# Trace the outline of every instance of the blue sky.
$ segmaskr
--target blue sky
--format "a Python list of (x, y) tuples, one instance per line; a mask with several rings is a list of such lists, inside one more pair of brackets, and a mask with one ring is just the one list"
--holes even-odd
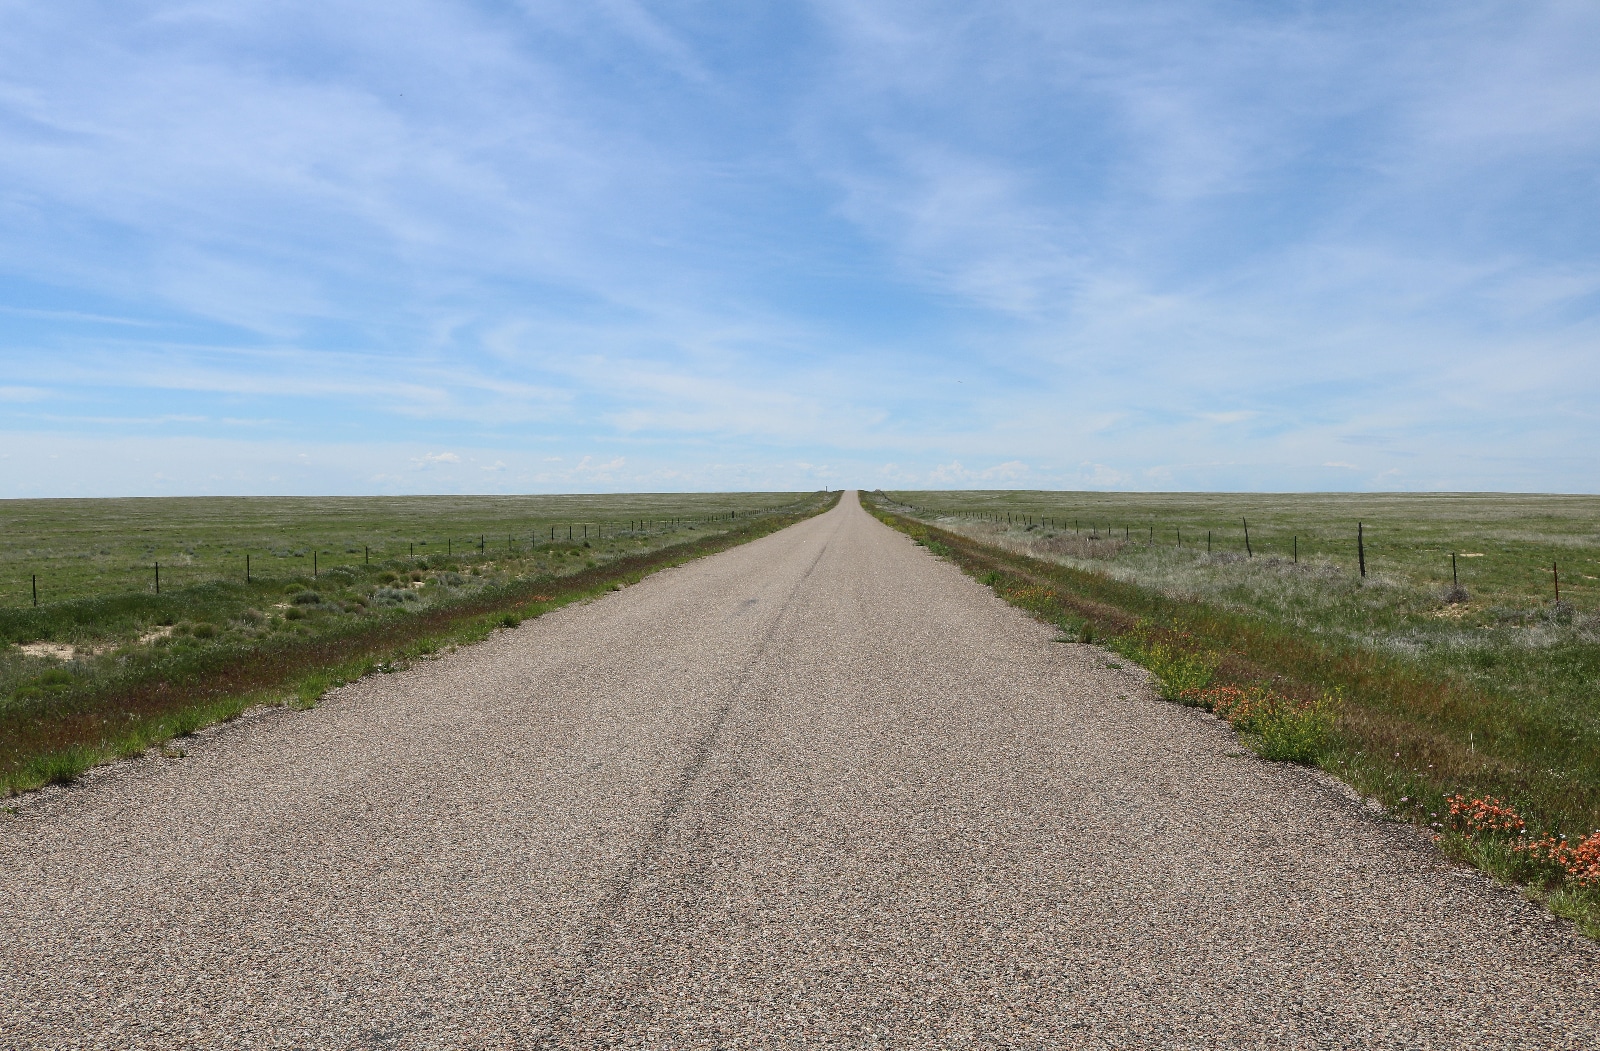
[(184, 2), (0, 0), (0, 496), (967, 487), (1600, 491), (1600, 7), (1591, 2), (984, 4), (837, 2)]

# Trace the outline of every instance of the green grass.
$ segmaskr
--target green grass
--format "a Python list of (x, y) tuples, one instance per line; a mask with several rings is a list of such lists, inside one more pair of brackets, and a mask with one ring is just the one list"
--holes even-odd
[[(1182, 701), (1209, 672), (1218, 684), (1271, 688), (1292, 702), (1236, 727), (1265, 758), (1319, 764), (1418, 825), (1441, 831), (1446, 795), (1495, 797), (1516, 806), (1536, 832), (1582, 837), (1600, 829), (1600, 621), (1592, 582), (1563, 588), (1561, 608), (1542, 589), (1537, 567), (1554, 553), (1576, 578), (1600, 555), (1600, 499), (1585, 497), (1299, 497), (1070, 494), (894, 493), (877, 502), (880, 515), (946, 554), (1016, 604), (1060, 627), (1066, 637), (1107, 641), (1156, 672), (1164, 694)], [(1600, 892), (1536, 885), (1484, 861), (1487, 869), (1582, 918), (1585, 930), (1600, 929)], [(1437, 556), (1450, 549), (1484, 554), (1463, 564), (1470, 603), (1445, 602), (1449, 562)], [(1368, 524), (1368, 578), (1358, 576), (1352, 541), (1342, 549), (1337, 534), (1358, 519)], [(1250, 517), (1252, 555), (1243, 552), (1242, 522), (1223, 546), (1222, 522)], [(1131, 539), (1137, 513), (1157, 520), (1156, 541)], [(1091, 533), (1087, 509), (1073, 533), (1072, 510), (1083, 507), (1098, 513)], [(1130, 521), (1107, 540), (1105, 521)], [(1299, 562), (1284, 539), (1301, 536)], [(1203, 547), (1206, 526), (1212, 530), (1212, 552)]]
[[(830, 506), (838, 497), (767, 494), (761, 499), (740, 496), (583, 498), (591, 507), (621, 512), (623, 530), (565, 540), (494, 551), (437, 552), (319, 568), (317, 578), (302, 574), (245, 581), (208, 579), (156, 593), (107, 592), (41, 606), (0, 609), (0, 638), (12, 641), (0, 655), (0, 791), (9, 793), (72, 779), (89, 766), (122, 755), (132, 755), (265, 702), (308, 707), (334, 686), (472, 641), (561, 605), (622, 587), (651, 572), (755, 538)], [(71, 648), (66, 658), (23, 650), (42, 643)], [(627, 530), (630, 509), (644, 526)], [(643, 511), (683, 513), (652, 520)]]
[[(1600, 496), (1476, 494), (1236, 494), (1070, 493), (1014, 491), (914, 492), (886, 492), (891, 501), (916, 510), (920, 518), (985, 525), (1012, 516), (1011, 535), (1052, 533), (1066, 549), (1072, 540), (1090, 541), (1093, 559), (1125, 566), (1140, 564), (1140, 552), (1177, 552), (1180, 532), (1185, 553), (1205, 553), (1208, 533), (1219, 565), (1247, 557), (1244, 530), (1248, 521), (1252, 559), (1292, 560), (1297, 544), (1300, 562), (1335, 568), (1358, 581), (1357, 524), (1363, 525), (1369, 579), (1416, 586), (1433, 606), (1451, 582), (1450, 553), (1475, 556), (1457, 559), (1459, 578), (1477, 606), (1529, 607), (1553, 600), (1551, 562), (1561, 564), (1562, 599), (1588, 610), (1600, 605)], [(1246, 591), (1237, 597), (1246, 606), (1259, 600)]]
[(0, 608), (31, 606), (33, 577), (37, 576), (41, 604), (154, 590), (155, 564), (160, 563), (163, 592), (210, 582), (244, 582), (248, 554), (253, 577), (282, 580), (312, 576), (314, 552), (318, 570), (445, 554), (457, 560), (485, 560), (524, 555), (554, 541), (589, 539), (599, 550), (618, 551), (658, 545), (662, 536), (727, 524), (730, 514), (750, 515), (793, 503), (797, 493), (733, 493), (475, 497), (245, 498), (197, 498), (0, 500)]

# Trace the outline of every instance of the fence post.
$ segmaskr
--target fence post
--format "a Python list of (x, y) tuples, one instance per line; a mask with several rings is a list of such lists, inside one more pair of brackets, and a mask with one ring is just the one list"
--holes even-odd
[(1557, 563), (1552, 561), (1552, 572), (1554, 581), (1555, 593), (1555, 602), (1558, 607), (1560, 605), (1559, 576)]
[(1298, 564), (1298, 537), (1296, 534), (1293, 539), (1293, 560), (1294, 564)]
[(1459, 588), (1458, 572), (1457, 565), (1457, 553), (1451, 552), (1452, 570), (1452, 580), (1453, 588)]
[(1364, 579), (1366, 575), (1366, 568), (1364, 554), (1364, 532), (1363, 523), (1358, 522), (1358, 559), (1360, 575)]
[(250, 556), (247, 552), (246, 558), (247, 584), (252, 583), (251, 560)]
[(1247, 550), (1247, 557), (1253, 558), (1253, 552), (1250, 541), (1247, 519), (1242, 518), (1244, 529), (1244, 533)]
[(37, 577), (35, 573), (32, 577), (32, 603), (34, 607), (38, 607), (37, 581)]
[(159, 562), (155, 562), (155, 592), (158, 596), (160, 592), (160, 585)]
[(314, 548), (313, 553), (313, 572), (314, 580), (318, 578), (318, 554)]

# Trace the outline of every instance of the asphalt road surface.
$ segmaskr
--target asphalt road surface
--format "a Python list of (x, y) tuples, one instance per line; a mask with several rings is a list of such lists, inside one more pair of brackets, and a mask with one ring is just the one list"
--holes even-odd
[(1440, 862), (1415, 830), (1380, 820), (1322, 775), (1248, 757), (1223, 723), (1155, 700), (1140, 672), (1094, 648), (1064, 644), (952, 567), (868, 517), (849, 493), (838, 509), (783, 532), (498, 634), (481, 645), (341, 689), (312, 712), (260, 714), (187, 742), (187, 758), (146, 757), (30, 799), (0, 818), (0, 1045), (7, 1047), (497, 1048), (504, 1047), (1600, 1048), (1600, 950), (1512, 893)]

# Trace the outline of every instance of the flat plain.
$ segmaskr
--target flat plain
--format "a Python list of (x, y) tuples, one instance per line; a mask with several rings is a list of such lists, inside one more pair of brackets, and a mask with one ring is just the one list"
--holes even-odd
[(0, 794), (67, 779), (107, 757), (135, 754), (259, 703), (314, 703), (326, 685), (481, 635), (499, 617), (514, 621), (682, 559), (755, 535), (824, 506), (825, 494), (690, 495), (622, 497), (43, 501), (0, 502), (12, 573), (40, 567), (41, 602), (0, 606)]
[(1156, 700), (1144, 671), (1097, 648), (1065, 642), (953, 566), (868, 518), (849, 497), (834, 511), (403, 671), (350, 684), (310, 711), (269, 713), (199, 737), (182, 759), (153, 754), (32, 797), (0, 820), (0, 1029), (40, 1047), (658, 1047), (723, 1046), (1593, 1048), (1600, 1040), (1600, 949), (1508, 890), (1445, 862), (1413, 828), (1383, 820), (1327, 776), (1245, 755), (1224, 722)]
[(1545, 604), (1554, 600), (1553, 564), (1563, 567), (1562, 599), (1592, 611), (1600, 601), (1600, 496), (1585, 495), (1437, 493), (1348, 494), (1344, 493), (1262, 494), (976, 491), (896, 491), (885, 494), (898, 502), (938, 515), (1028, 516), (1041, 526), (1047, 517), (1052, 532), (1123, 540), (1131, 546), (1123, 563), (1138, 567), (1138, 550), (1205, 552), (1209, 540), (1214, 554), (1246, 555), (1246, 523), (1254, 556), (1275, 559), (1299, 558), (1338, 565), (1358, 573), (1357, 528), (1362, 525), (1369, 574), (1439, 592), (1452, 582), (1451, 554), (1456, 552), (1458, 577), (1479, 606)]
[(486, 555), (529, 550), (541, 541), (565, 540), (572, 525), (594, 537), (629, 533), (630, 545), (676, 521), (708, 522), (791, 504), (798, 498), (794, 493), (730, 493), (524, 496), (321, 497), (222, 497), (26, 500), (0, 500), (0, 608), (30, 606), (36, 577), (45, 604), (120, 592), (153, 590), (155, 563), (161, 563), (164, 587), (177, 588), (214, 580), (243, 581), (250, 554), (254, 573), (264, 578), (310, 576), (314, 551), (322, 568), (446, 553), (462, 559), (476, 554), (481, 540)]

